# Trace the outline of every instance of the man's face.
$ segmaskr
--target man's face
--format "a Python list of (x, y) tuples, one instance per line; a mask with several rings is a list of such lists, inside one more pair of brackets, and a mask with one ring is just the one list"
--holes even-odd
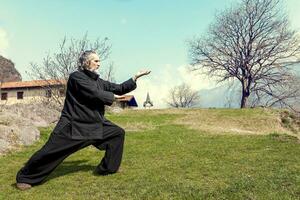
[(91, 54), (90, 56), (89, 67), (88, 67), (90, 71), (95, 71), (99, 68), (100, 64), (100, 60), (98, 55), (96, 54)]

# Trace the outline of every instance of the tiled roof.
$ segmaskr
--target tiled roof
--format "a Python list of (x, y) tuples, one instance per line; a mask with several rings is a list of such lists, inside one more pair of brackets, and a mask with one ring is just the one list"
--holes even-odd
[(133, 95), (124, 95), (125, 97), (121, 99), (118, 99), (119, 102), (126, 102), (126, 104), (130, 107), (138, 107), (137, 103)]
[(39, 87), (48, 86), (61, 85), (66, 84), (66, 80), (35, 80), (31, 81), (27, 81), (9, 82), (3, 82), (1, 85), (1, 89), (5, 89), (22, 88), (26, 88)]

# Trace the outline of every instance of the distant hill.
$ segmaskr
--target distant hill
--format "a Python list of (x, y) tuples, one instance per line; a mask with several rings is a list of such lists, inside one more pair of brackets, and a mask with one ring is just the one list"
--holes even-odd
[[(204, 89), (199, 91), (200, 99), (200, 103), (193, 107), (210, 108), (240, 108), (240, 101), (241, 97), (240, 86), (238, 82), (233, 85), (230, 89), (228, 85), (224, 85), (210, 89)], [(294, 109), (300, 110), (300, 101), (299, 103), (297, 99), (290, 99), (290, 103), (294, 105)]]
[(16, 69), (13, 62), (10, 60), (0, 55), (0, 82), (7, 82), (18, 81), (22, 81), (22, 79), (21, 75)]
[(211, 107), (220, 108), (239, 108), (240, 104), (240, 98), (238, 90), (238, 85), (235, 86), (229, 89), (227, 85), (223, 85), (212, 89), (204, 89), (199, 91), (200, 98), (200, 104), (195, 107), (209, 108)]

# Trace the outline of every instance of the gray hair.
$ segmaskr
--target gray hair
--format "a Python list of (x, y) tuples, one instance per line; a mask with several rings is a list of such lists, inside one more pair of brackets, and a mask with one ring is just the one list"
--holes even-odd
[(79, 57), (78, 62), (78, 68), (79, 70), (83, 70), (87, 68), (89, 65), (89, 61), (91, 60), (90, 57), (92, 54), (96, 54), (97, 53), (93, 50), (87, 50), (83, 52), (82, 52)]

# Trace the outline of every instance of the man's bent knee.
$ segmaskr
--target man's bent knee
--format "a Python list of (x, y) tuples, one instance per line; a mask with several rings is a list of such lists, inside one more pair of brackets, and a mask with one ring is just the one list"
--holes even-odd
[(125, 136), (125, 130), (124, 129), (120, 127), (120, 134), (123, 136)]
[(117, 127), (118, 136), (119, 135), (122, 137), (126, 136), (125, 135), (125, 130), (123, 128), (119, 127)]

